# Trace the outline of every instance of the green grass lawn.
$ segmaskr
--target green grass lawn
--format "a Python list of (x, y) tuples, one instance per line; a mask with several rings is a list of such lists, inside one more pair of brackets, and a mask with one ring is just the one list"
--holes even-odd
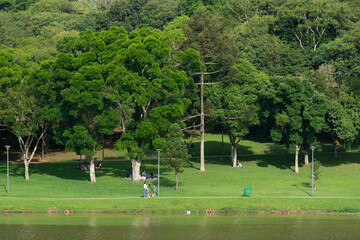
[[(331, 154), (315, 151), (315, 157), (322, 163), (320, 180), (318, 181), (315, 196), (324, 197), (335, 197), (331, 199), (311, 199), (310, 205), (303, 203), (310, 200), (301, 198), (311, 196), (311, 181), (310, 166), (301, 166), (299, 175), (293, 172), (294, 158), (293, 154), (284, 153), (280, 154), (271, 153), (265, 154), (270, 149), (276, 148), (271, 144), (246, 141), (242, 141), (245, 150), (239, 158), (245, 168), (241, 169), (231, 167), (229, 158), (223, 157), (207, 157), (205, 166), (206, 172), (199, 172), (199, 158), (191, 158), (192, 166), (179, 175), (179, 190), (175, 192), (175, 177), (173, 172), (165, 172), (161, 169), (160, 188), (160, 197), (242, 197), (244, 188), (252, 186), (252, 196), (234, 199), (147, 199), (152, 202), (150, 207), (141, 199), (123, 199), (89, 200), (91, 205), (83, 203), (86, 200), (66, 200), (36, 199), (0, 199), (0, 209), (45, 209), (54, 205), (61, 209), (85, 209), (97, 209), (101, 211), (117, 210), (122, 211), (139, 209), (144, 211), (153, 209), (160, 210), (163, 203), (166, 210), (177, 211), (185, 208), (200, 209), (210, 206), (215, 209), (230, 209), (247, 211), (252, 208), (263, 209), (267, 211), (274, 209), (301, 209), (305, 206), (306, 210), (353, 209), (360, 212), (360, 198), (350, 199), (335, 199), (337, 197), (360, 197), (360, 153), (340, 153), (336, 160)], [(52, 163), (30, 164), (30, 181), (24, 181), (24, 164), (10, 164), (10, 193), (6, 194), (6, 164), (0, 164), (0, 197), (51, 198), (98, 198), (139, 197), (143, 194), (142, 181), (136, 183), (124, 178), (126, 169), (131, 167), (130, 161), (105, 161), (102, 169), (96, 171), (96, 184), (89, 183), (89, 172), (76, 169), (76, 163), (71, 162), (63, 163)], [(218, 140), (220, 136), (214, 136), (214, 140), (210, 140), (206, 144), (208, 156), (214, 155), (221, 144)], [(157, 174), (157, 160), (144, 160), (140, 169)], [(249, 155), (250, 152), (264, 155)], [(157, 184), (157, 181), (150, 181), (150, 184)], [(294, 199), (285, 197), (299, 197)], [(190, 150), (195, 152), (196, 148)]]
[[(282, 154), (289, 153), (286, 146), (279, 144), (271, 142), (261, 142), (248, 139), (243, 139), (245, 140), (241, 140), (238, 146), (238, 154), (242, 155), (247, 154)], [(230, 155), (231, 147), (228, 136), (219, 134), (205, 134), (205, 155), (209, 156), (224, 155)], [(193, 142), (195, 147), (190, 149), (189, 152), (192, 156), (199, 156), (200, 148), (200, 135), (193, 134)], [(189, 142), (189, 138), (186, 139), (186, 141)]]
[[(209, 158), (206, 162), (206, 172), (199, 172), (199, 163), (197, 158), (192, 159), (193, 167), (185, 169), (184, 173), (179, 175), (179, 190), (175, 191), (175, 178), (173, 172), (161, 172), (160, 185), (161, 196), (242, 196), (244, 187), (253, 186), (253, 197), (302, 196), (311, 196), (311, 189), (310, 166), (304, 166), (300, 168), (300, 175), (293, 172), (293, 155), (259, 155), (238, 157), (246, 168), (232, 168), (228, 158)], [(129, 161), (117, 162), (105, 162), (102, 169), (96, 171), (97, 184), (89, 184), (89, 172), (76, 169), (76, 163), (47, 163), (30, 165), (30, 181), (25, 181), (23, 176), (24, 170), (23, 164), (10, 164), (10, 193), (6, 195), (6, 165), (0, 165), (0, 196), (25, 197), (136, 197), (142, 195), (142, 182), (136, 183), (124, 178), (126, 169), (131, 166)], [(360, 171), (360, 154), (340, 154), (336, 160), (331, 155), (317, 153), (315, 157), (322, 162), (321, 177), (317, 184), (316, 196), (331, 196), (360, 197), (359, 177)], [(143, 160), (141, 169), (157, 174), (157, 160)], [(158, 181), (149, 181), (154, 184)]]

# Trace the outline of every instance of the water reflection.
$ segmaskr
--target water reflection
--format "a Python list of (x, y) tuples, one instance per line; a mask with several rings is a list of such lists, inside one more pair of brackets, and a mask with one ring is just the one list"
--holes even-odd
[(222, 216), (150, 215), (152, 216), (102, 214), (92, 215), (59, 215), (52, 216), (44, 215), (18, 215), (0, 216), (0, 239), (107, 239), (124, 239), (128, 240), (137, 239), (168, 239), (172, 240), (179, 239), (360, 239), (360, 216), (307, 216), (303, 215), (289, 216), (256, 215)]

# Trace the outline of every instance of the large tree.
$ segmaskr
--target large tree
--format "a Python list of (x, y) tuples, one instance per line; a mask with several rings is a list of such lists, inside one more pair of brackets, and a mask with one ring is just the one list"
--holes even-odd
[(81, 144), (79, 154), (84, 154), (88, 159), (90, 163), (90, 180), (92, 183), (96, 182), (94, 163), (94, 156), (98, 149), (103, 134), (112, 134), (114, 129), (119, 125), (119, 117), (114, 107), (107, 103), (103, 93), (104, 85), (104, 80), (101, 74), (101, 68), (98, 66), (81, 66), (78, 70), (69, 80), (69, 86), (61, 92), (63, 99), (61, 103), (62, 115), (63, 124), (59, 125), (66, 131), (58, 131), (62, 133), (60, 138), (62, 143), (70, 150), (74, 150), (80, 146), (72, 142), (80, 135)]
[(233, 40), (230, 35), (225, 32), (225, 26), (222, 26), (221, 17), (216, 14), (213, 14), (204, 8), (199, 8), (192, 17), (187, 28), (185, 28), (185, 36), (187, 37), (184, 46), (192, 48), (200, 52), (200, 58), (204, 67), (200, 67), (197, 71), (192, 73), (192, 76), (199, 78), (200, 92), (200, 153), (200, 171), (205, 171), (204, 143), (205, 135), (205, 124), (204, 101), (204, 85), (209, 84), (214, 84), (215, 81), (219, 82), (224, 80), (230, 67), (233, 63), (236, 52), (233, 44)]
[(26, 64), (30, 59), (22, 59), (21, 54), (17, 51), (1, 44), (0, 49), (0, 71), (1, 75), (0, 86), (1, 90), (0, 97), (1, 102), (0, 107), (0, 124), (4, 126), (17, 137), (23, 157), (25, 169), (25, 179), (29, 181), (29, 165), (37, 149), (39, 143), (43, 137), (46, 131), (47, 121), (51, 121), (54, 116), (51, 111), (45, 111), (48, 107), (48, 101), (43, 101), (37, 97), (31, 84), (29, 84), (28, 78), (28, 69)]
[(300, 73), (304, 72), (309, 68), (310, 60), (302, 51), (296, 48), (292, 48), (289, 44), (284, 43), (278, 36), (271, 34), (271, 24), (274, 20), (274, 16), (266, 16), (262, 17), (256, 16), (247, 21), (240, 24), (233, 28), (235, 44), (239, 51), (239, 57), (247, 59), (258, 69), (265, 72), (269, 75), (279, 75), (283, 76), (290, 75), (297, 75)]
[(340, 143), (344, 149), (349, 149), (359, 135), (360, 127), (359, 118), (360, 120), (360, 103), (359, 98), (345, 92), (340, 92), (338, 97), (334, 98), (328, 99), (328, 109), (326, 113), (326, 127), (324, 130), (330, 133), (332, 139), (334, 156), (337, 157), (337, 147), (336, 140)]
[(70, 150), (74, 151), (78, 154), (85, 154), (90, 163), (90, 181), (96, 183), (94, 163), (94, 156), (97, 150), (103, 134), (111, 134), (115, 128), (119, 125), (119, 117), (113, 104), (105, 98), (105, 80), (102, 74), (103, 64), (106, 61), (105, 54), (103, 54), (105, 43), (100, 40), (100, 35), (89, 30), (81, 33), (79, 37), (67, 38), (61, 42), (58, 47), (60, 52), (55, 60), (42, 63), (41, 67), (34, 74), (33, 79), (39, 90), (43, 90), (55, 103), (59, 108), (58, 125), (54, 127), (56, 140)]
[(298, 156), (301, 146), (309, 146), (315, 143), (315, 134), (322, 130), (324, 122), (324, 118), (326, 110), (326, 103), (324, 95), (317, 92), (308, 80), (289, 76), (287, 77), (274, 77), (270, 78), (272, 85), (264, 94), (266, 95), (265, 99), (263, 113), (268, 117), (270, 126), (272, 124), (271, 136), (274, 141), (286, 143), (295, 153), (295, 168), (294, 170), (297, 174), (299, 171)]
[(231, 82), (226, 82), (212, 86), (210, 90), (211, 94), (209, 98), (212, 103), (212, 111), (211, 115), (219, 120), (219, 124), (222, 125), (229, 137), (231, 148), (232, 163), (233, 167), (236, 167), (237, 159), (237, 147), (242, 137), (248, 134), (251, 126), (259, 124), (259, 118), (260, 104), (258, 100), (260, 91), (264, 90), (269, 83), (267, 75), (259, 71), (246, 60), (239, 58), (234, 66), (234, 71)]
[[(145, 156), (146, 151), (157, 147), (157, 143), (164, 141), (164, 134), (173, 122), (177, 121), (185, 112), (190, 103), (188, 99), (184, 98), (184, 89), (189, 80), (184, 71), (181, 70), (175, 65), (176, 61), (171, 59), (172, 44), (172, 37), (150, 28), (144, 28), (133, 31), (129, 34), (122, 28), (117, 28), (113, 27), (104, 35), (106, 58), (109, 62), (104, 68), (103, 72), (106, 77), (107, 93), (107, 98), (115, 102), (122, 120), (122, 125), (125, 131), (115, 146), (119, 149), (125, 149), (132, 162), (133, 176), (133, 180), (138, 181), (140, 174), (141, 158)], [(182, 59), (180, 54), (179, 61)]]
[(309, 45), (315, 53), (320, 43), (327, 38), (336, 36), (337, 29), (341, 26), (342, 21), (346, 21), (344, 11), (344, 5), (335, 1), (320, 0), (316, 1), (310, 0), (291, 0), (279, 8), (274, 25), (274, 29), (285, 39), (291, 41), (292, 39), (296, 40), (302, 49)]

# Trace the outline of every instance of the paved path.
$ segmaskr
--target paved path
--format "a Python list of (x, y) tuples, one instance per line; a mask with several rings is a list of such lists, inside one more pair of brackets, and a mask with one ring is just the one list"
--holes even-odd
[[(90, 200), (123, 199), (131, 199), (144, 198), (142, 197), (103, 197), (99, 198), (95, 197), (83, 198), (57, 198), (37, 197), (0, 197), (0, 199), (29, 199), (58, 200)], [(313, 196), (315, 197), (307, 196), (287, 196), (271, 197), (267, 197), (263, 196), (265, 197), (251, 197), (249, 198), (258, 199), (265, 199), (269, 198), (272, 199), (276, 198), (283, 199), (289, 198), (292, 199), (298, 199), (296, 198), (303, 199), (356, 199), (360, 199), (360, 197), (351, 197), (323, 196)], [(207, 197), (197, 196), (186, 196), (184, 197), (156, 197), (154, 198), (165, 199), (235, 199), (248, 198), (250, 197), (238, 196), (211, 196)]]

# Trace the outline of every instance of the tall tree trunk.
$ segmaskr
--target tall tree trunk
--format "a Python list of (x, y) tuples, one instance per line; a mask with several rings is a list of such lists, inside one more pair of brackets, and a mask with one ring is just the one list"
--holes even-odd
[(138, 156), (136, 159), (131, 159), (132, 166), (132, 170), (133, 180), (135, 181), (139, 181), (140, 179), (140, 171), (141, 161)]
[(204, 104), (203, 95), (204, 97), (203, 91), (204, 79), (204, 75), (205, 74), (201, 73), (201, 113), (200, 134), (201, 134), (200, 139), (200, 171), (205, 171), (205, 167), (204, 150), (204, 144), (205, 132), (204, 127), (205, 129), (204, 116)]
[(231, 144), (232, 146), (232, 157), (233, 167), (237, 167), (237, 143), (232, 142)]
[(305, 153), (304, 160), (305, 165), (308, 165), (309, 164), (309, 160), (308, 153), (307, 151), (303, 152)]
[(296, 145), (295, 160), (295, 173), (299, 173), (298, 162), (298, 157), (300, 149), (300, 145), (298, 144)]
[(37, 140), (35, 144), (34, 148), (29, 158), (29, 155), (28, 157), (29, 150), (32, 144), (34, 137), (35, 136), (29, 135), (27, 138), (26, 142), (25, 143), (22, 137), (18, 137), (19, 144), (21, 151), (23, 154), (25, 169), (25, 179), (28, 180), (29, 180), (29, 165), (36, 151), (40, 141), (43, 137), (46, 131), (46, 128), (44, 128), (41, 135), (40, 136)]
[(23, 155), (24, 161), (25, 171), (24, 175), (25, 173), (25, 180), (29, 180), (29, 166), (30, 162), (28, 158), (28, 146), (25, 145), (23, 148)]
[(229, 140), (231, 144), (231, 158), (233, 166), (233, 167), (237, 167), (237, 146), (239, 141), (236, 140), (236, 137), (235, 137), (231, 134), (229, 132), (228, 137), (229, 135)]
[(45, 138), (42, 138), (42, 146), (41, 157), (41, 161), (44, 161), (45, 147)]
[(29, 162), (24, 160), (25, 172), (25, 180), (29, 180)]
[(176, 190), (178, 190), (178, 175), (176, 171), (175, 170), (176, 184)]
[(94, 162), (94, 156), (91, 156), (90, 159), (90, 179), (91, 183), (96, 183), (95, 171)]

